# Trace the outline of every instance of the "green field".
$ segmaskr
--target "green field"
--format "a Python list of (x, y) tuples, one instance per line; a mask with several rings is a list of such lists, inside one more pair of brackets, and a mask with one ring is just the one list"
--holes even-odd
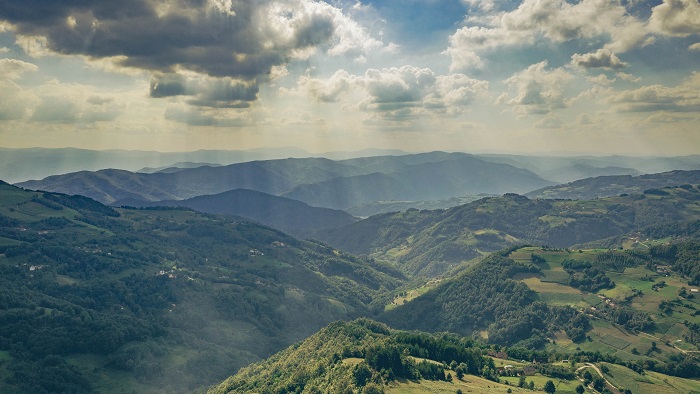
[[(462, 380), (454, 378), (452, 382), (422, 380), (417, 382), (407, 381), (395, 383), (385, 389), (385, 393), (390, 394), (428, 394), (455, 393), (458, 388), (464, 393), (484, 394), (495, 393), (507, 393), (509, 389), (514, 393), (532, 393), (531, 390), (517, 387), (517, 379), (515, 385), (511, 384), (497, 383), (483, 378), (470, 375), (465, 375)], [(557, 392), (568, 393), (568, 391), (561, 391), (557, 390)], [(541, 383), (543, 385), (550, 378)], [(454, 376), (454, 372), (449, 372)], [(574, 393), (573, 389), (570, 393)]]
[[(643, 360), (654, 342), (659, 350), (648, 355), (663, 360), (670, 354), (686, 351), (697, 351), (697, 347), (685, 341), (690, 334), (685, 322), (700, 323), (700, 316), (695, 316), (696, 310), (700, 310), (700, 297), (681, 298), (678, 293), (684, 286), (689, 295), (690, 287), (686, 280), (675, 274), (662, 276), (643, 265), (627, 268), (622, 272), (608, 270), (596, 260), (597, 255), (608, 251), (599, 249), (578, 251), (548, 250), (532, 247), (526, 247), (513, 252), (511, 257), (523, 263), (530, 263), (532, 254), (542, 257), (546, 260), (537, 264), (542, 271), (542, 276), (524, 275), (513, 279), (521, 281), (538, 294), (540, 299), (552, 305), (568, 305), (589, 310), (593, 308), (627, 307), (647, 313), (656, 324), (656, 328), (649, 333), (635, 333), (615, 324), (599, 319), (591, 319), (592, 329), (587, 332), (588, 340), (578, 343), (571, 342), (563, 332), (556, 334), (556, 345), (547, 345), (552, 349), (580, 350), (613, 354), (625, 361)], [(588, 293), (566, 285), (569, 274), (563, 270), (561, 264), (564, 259), (572, 259), (589, 262), (595, 267), (606, 269), (605, 273), (615, 284), (614, 288), (601, 290), (596, 293)], [(666, 306), (663, 310), (659, 308), (662, 303)], [(662, 281), (665, 285), (659, 286)]]
[(673, 394), (678, 393), (700, 393), (700, 382), (693, 380), (674, 377), (653, 372), (647, 372), (641, 375), (625, 367), (613, 364), (601, 363), (608, 368), (608, 372), (604, 374), (605, 378), (619, 389), (628, 389), (635, 393)]

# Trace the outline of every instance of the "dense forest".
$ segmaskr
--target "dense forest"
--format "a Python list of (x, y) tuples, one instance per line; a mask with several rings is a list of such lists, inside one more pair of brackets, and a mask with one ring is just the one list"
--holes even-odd
[(557, 247), (567, 247), (616, 237), (653, 226), (674, 226), (677, 222), (699, 220), (700, 190), (697, 186), (685, 185), (657, 190), (663, 194), (651, 190), (635, 195), (624, 195), (587, 201), (530, 199), (511, 193), (500, 197), (487, 197), (470, 203), (445, 210), (414, 210), (377, 215), (337, 229), (316, 234), (319, 239), (343, 250), (397, 263), (409, 276), (437, 277), (464, 262), (488, 253), (524, 243)]
[[(185, 391), (220, 380), (246, 365), (307, 336), (332, 321), (366, 315), (383, 306), (373, 304), (375, 295), (385, 293), (405, 282), (404, 276), (388, 265), (354, 257), (317, 243), (296, 240), (278, 231), (241, 220), (232, 220), (179, 209), (114, 210), (87, 198), (25, 191), (1, 184), (0, 231), (0, 351), (10, 361), (0, 364), (3, 391), (28, 392), (90, 392), (105, 384), (104, 376), (126, 376), (124, 387), (140, 391)], [(71, 361), (91, 354), (91, 362), (81, 365)], [(40, 373), (43, 379), (28, 379)]]
[[(428, 380), (446, 382), (458, 373), (499, 381), (487, 352), (507, 348), (512, 358), (602, 361), (640, 371), (649, 370), (680, 377), (700, 377), (700, 369), (692, 354), (675, 351), (669, 340), (652, 347), (641, 341), (622, 352), (596, 348), (596, 340), (612, 341), (599, 331), (602, 324), (624, 330), (632, 336), (673, 330), (690, 345), (700, 344), (700, 327), (690, 288), (700, 283), (700, 247), (697, 242), (697, 186), (650, 190), (646, 194), (585, 202), (534, 200), (515, 195), (484, 199), (448, 210), (426, 211), (413, 210), (376, 216), (352, 225), (362, 229), (346, 242), (372, 246), (367, 257), (358, 257), (316, 241), (300, 241), (277, 230), (240, 219), (223, 217), (180, 208), (111, 208), (85, 197), (28, 191), (2, 183), (0, 210), (0, 386), (5, 391), (43, 393), (66, 392), (188, 392), (206, 387), (297, 342), (294, 346), (226, 381), (221, 388), (254, 391), (262, 387), (289, 392), (327, 388), (330, 393), (344, 385), (371, 392), (396, 381)], [(579, 233), (575, 240), (609, 236), (612, 222), (617, 232), (633, 231), (599, 241), (616, 247), (584, 252), (549, 246), (524, 248), (518, 244), (530, 234), (537, 241), (546, 234)], [(446, 334), (399, 332), (369, 320), (333, 324), (313, 340), (323, 356), (299, 342), (333, 321), (344, 320), (369, 316), (394, 328)], [(586, 302), (556, 302), (532, 284), (568, 288)], [(427, 291), (392, 308), (386, 306), (437, 273), (441, 275)], [(539, 371), (549, 377), (565, 373), (551, 366)], [(637, 270), (638, 283), (625, 280), (627, 270)], [(641, 308), (637, 300), (652, 300), (657, 309)], [(617, 244), (633, 245), (620, 251)], [(512, 244), (516, 246), (485, 253)]]

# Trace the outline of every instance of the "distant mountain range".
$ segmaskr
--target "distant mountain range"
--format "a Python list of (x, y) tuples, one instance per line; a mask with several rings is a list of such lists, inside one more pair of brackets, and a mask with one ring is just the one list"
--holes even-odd
[(181, 163), (207, 163), (223, 165), (252, 161), (289, 158), (324, 157), (338, 160), (379, 155), (399, 155), (407, 153), (396, 149), (366, 149), (358, 151), (348, 151), (319, 153), (315, 154), (296, 147), (282, 147), (244, 150), (201, 150), (189, 152), (166, 152), (119, 150), (92, 150), (72, 148), (62, 148), (58, 149), (40, 148), (18, 149), (0, 148), (0, 178), (10, 183), (15, 183), (33, 179), (42, 179), (48, 176), (64, 174), (80, 171), (95, 171), (105, 169), (121, 169), (131, 171), (139, 171), (145, 167), (156, 168), (182, 168)]
[(700, 170), (700, 155), (694, 155), (674, 157), (642, 157), (620, 156), (533, 156), (494, 154), (486, 154), (478, 156), (484, 160), (495, 162), (510, 164), (514, 166), (530, 170), (546, 179), (559, 183), (564, 183), (586, 178), (613, 175), (634, 175), (667, 172), (674, 170)]
[(247, 162), (218, 167), (200, 167), (169, 173), (140, 174), (122, 170), (102, 170), (94, 172), (85, 171), (48, 177), (43, 180), (22, 182), (17, 185), (25, 188), (59, 192), (69, 194), (81, 194), (107, 204), (128, 198), (151, 201), (186, 199), (201, 195), (214, 194), (236, 189), (250, 189), (276, 195), (284, 192), (300, 184), (320, 182), (338, 177), (363, 174), (363, 170), (324, 158), (308, 158), (306, 159), (289, 159)]
[(550, 182), (529, 171), (504, 164), (490, 163), (469, 155), (451, 154), (440, 161), (406, 165), (399, 168), (394, 167), (391, 172), (377, 172), (359, 176), (338, 178), (310, 185), (301, 185), (283, 194), (284, 196), (306, 202), (311, 205), (345, 209), (369, 203), (373, 201), (400, 200), (438, 200), (478, 193), (499, 194), (509, 192), (524, 193), (539, 184), (552, 184)]
[(171, 165), (158, 167), (157, 168), (149, 167), (145, 167), (135, 172), (142, 173), (155, 173), (159, 172), (163, 173), (176, 172), (180, 171), (184, 169), (194, 168), (207, 166), (212, 167), (218, 167), (222, 164), (208, 163), (186, 162), (179, 162)]
[(108, 204), (125, 199), (152, 201), (186, 199), (202, 195), (216, 194), (235, 189), (248, 189), (299, 200), (313, 206), (343, 209), (380, 200), (440, 200), (472, 194), (501, 194), (507, 192), (523, 193), (553, 184), (533, 173), (507, 164), (487, 162), (467, 154), (457, 153), (433, 152), (424, 154), (355, 159), (336, 161), (322, 158), (285, 159), (247, 162), (218, 167), (205, 166), (172, 172), (160, 172), (149, 174), (134, 173), (122, 170), (85, 171), (49, 177), (39, 181), (22, 182), (17, 185), (25, 188), (84, 195)]
[(243, 217), (275, 228), (296, 236), (303, 237), (313, 231), (343, 226), (352, 223), (358, 219), (343, 211), (324, 208), (312, 207), (302, 202), (282, 197), (275, 196), (253, 190), (237, 189), (214, 195), (199, 196), (184, 200), (147, 201), (131, 199), (120, 200), (111, 205), (116, 206), (151, 207), (159, 206), (186, 207), (201, 212)]

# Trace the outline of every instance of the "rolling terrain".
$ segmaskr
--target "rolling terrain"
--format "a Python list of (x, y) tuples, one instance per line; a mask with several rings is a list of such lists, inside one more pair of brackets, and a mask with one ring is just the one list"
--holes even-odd
[(562, 185), (552, 186), (526, 193), (527, 197), (536, 198), (559, 199), (572, 199), (587, 200), (624, 194), (637, 194), (649, 189), (660, 188), (685, 184), (700, 184), (700, 170), (691, 171), (675, 171), (635, 176), (628, 175), (614, 176), (604, 176), (582, 179)]
[(614, 237), (650, 226), (700, 219), (700, 188), (688, 185), (682, 187), (649, 190), (641, 194), (618, 196), (586, 201), (530, 199), (521, 195), (508, 194), (501, 197), (487, 197), (474, 202), (444, 210), (426, 211), (410, 210), (403, 212), (376, 215), (341, 228), (316, 234), (317, 238), (342, 250), (396, 263), (410, 275), (433, 277), (441, 275), (460, 264), (480, 256), (517, 244), (527, 243), (563, 247)]
[(378, 172), (366, 175), (339, 178), (308, 185), (300, 185), (282, 195), (302, 201), (314, 206), (321, 206), (339, 209), (346, 209), (375, 201), (398, 200), (437, 200), (483, 193), (488, 194), (502, 194), (508, 192), (524, 193), (537, 184), (552, 184), (527, 170), (523, 170), (506, 164), (489, 163), (474, 157), (468, 156), (446, 159), (448, 160), (409, 165), (392, 172)]
[(2, 183), (0, 192), (0, 392), (187, 392), (220, 380), (253, 361), (259, 360), (309, 335), (332, 321), (367, 315), (383, 307), (373, 303), (376, 296), (405, 283), (405, 277), (391, 266), (350, 256), (318, 243), (299, 241), (276, 230), (246, 221), (172, 208), (150, 209), (112, 209), (86, 197), (27, 191)]
[(113, 206), (154, 207), (159, 206), (186, 207), (200, 212), (233, 216), (238, 216), (264, 224), (299, 237), (303, 237), (311, 232), (331, 228), (343, 226), (354, 222), (358, 219), (343, 211), (326, 208), (312, 207), (300, 201), (275, 196), (252, 190), (242, 189), (238, 189), (214, 195), (199, 196), (184, 200), (169, 200), (153, 202), (127, 199), (115, 202)]
[(499, 194), (510, 191), (525, 192), (554, 184), (530, 172), (506, 164), (490, 163), (468, 155), (434, 152), (425, 154), (356, 159), (337, 161), (322, 158), (288, 159), (248, 162), (216, 167), (205, 166), (168, 173), (159, 172), (150, 174), (134, 173), (122, 170), (85, 171), (49, 177), (42, 180), (22, 182), (16, 185), (30, 189), (83, 195), (107, 204), (128, 198), (152, 201), (186, 199), (202, 195), (216, 194), (235, 189), (249, 189), (299, 200), (313, 206), (341, 209), (381, 200), (438, 200), (478, 193)]

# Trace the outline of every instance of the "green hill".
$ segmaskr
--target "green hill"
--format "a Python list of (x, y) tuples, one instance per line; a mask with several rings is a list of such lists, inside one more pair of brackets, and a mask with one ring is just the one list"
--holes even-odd
[(577, 180), (566, 184), (547, 187), (527, 193), (527, 197), (536, 198), (563, 199), (572, 199), (587, 200), (604, 197), (615, 196), (622, 194), (638, 194), (648, 189), (661, 188), (686, 184), (700, 184), (700, 170), (683, 171), (677, 170), (667, 172), (635, 176), (629, 175), (621, 175), (601, 176)]
[(398, 381), (418, 380), (447, 381), (445, 364), (453, 362), (462, 365), (461, 370), (466, 374), (494, 376), (495, 367), (491, 358), (487, 357), (471, 340), (448, 335), (436, 336), (420, 333), (410, 333), (393, 330), (384, 325), (365, 319), (361, 319), (348, 323), (337, 321), (305, 340), (277, 354), (265, 361), (246, 368), (210, 390), (209, 394), (233, 393), (348, 393), (361, 391), (367, 393), (383, 392), (383, 388)]
[(700, 242), (694, 240), (656, 244), (645, 251), (571, 250), (534, 247), (516, 248), (491, 255), (459, 275), (446, 279), (423, 294), (388, 310), (380, 319), (393, 327), (434, 332), (448, 331), (466, 335), (478, 335), (488, 343), (511, 347), (510, 352), (514, 357), (527, 360), (531, 356), (516, 355), (516, 348), (539, 349), (550, 358), (555, 354), (588, 361), (605, 361), (625, 366), (638, 372), (648, 370), (684, 378), (700, 378), (700, 364), (697, 358), (700, 342), (700, 303), (697, 299), (700, 282)]
[(377, 259), (396, 262), (409, 274), (427, 277), (439, 276), (461, 263), (513, 245), (525, 243), (563, 247), (614, 237), (652, 226), (700, 219), (700, 188), (688, 185), (681, 187), (648, 190), (642, 194), (611, 197), (587, 201), (529, 199), (520, 195), (509, 194), (499, 197), (490, 197), (446, 210), (426, 211), (410, 210), (403, 212), (376, 215), (341, 228), (316, 234), (317, 238), (338, 248), (352, 253), (369, 255)]
[(0, 187), (0, 392), (69, 392), (187, 392), (235, 373), (237, 369), (267, 356), (307, 336), (332, 321), (366, 315), (383, 306), (372, 304), (375, 297), (404, 284), (404, 276), (388, 265), (352, 257), (321, 244), (299, 241), (279, 231), (248, 222), (178, 209), (112, 209), (88, 198), (23, 190), (3, 183)]

